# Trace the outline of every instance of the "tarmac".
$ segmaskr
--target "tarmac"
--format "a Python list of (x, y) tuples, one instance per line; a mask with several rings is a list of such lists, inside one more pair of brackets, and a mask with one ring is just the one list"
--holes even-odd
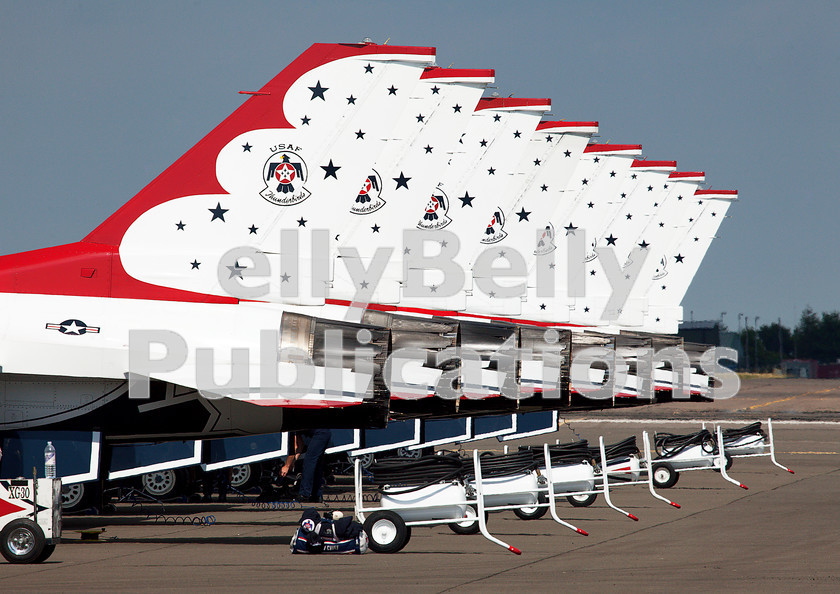
[[(526, 522), (506, 511), (489, 515), (489, 532), (522, 550), (520, 557), (478, 535), (459, 536), (445, 526), (413, 527), (410, 543), (397, 554), (333, 555), (291, 555), (288, 545), (302, 511), (258, 506), (252, 495), (212, 504), (120, 505), (113, 516), (65, 516), (62, 542), (48, 561), (39, 565), (0, 565), (0, 591), (182, 590), (230, 589), (235, 590), (357, 591), (488, 592), (584, 590), (609, 591), (840, 591), (840, 380), (745, 380), (738, 397), (714, 402), (676, 402), (631, 408), (570, 413), (559, 432), (510, 444), (572, 441), (579, 435), (595, 443), (601, 434), (608, 443), (643, 431), (696, 432), (702, 422), (736, 426), (773, 417), (777, 460), (796, 471), (792, 475), (772, 465), (768, 458), (737, 459), (728, 474), (750, 488), (743, 491), (711, 470), (683, 473), (676, 487), (659, 492), (682, 505), (680, 510), (652, 498), (645, 487), (627, 486), (612, 490), (612, 502), (639, 517), (637, 523), (609, 508), (601, 495), (591, 508), (575, 508), (562, 501), (558, 506), (559, 517), (589, 532), (589, 536), (578, 535), (546, 517)], [(352, 512), (352, 502), (319, 504), (318, 508)], [(104, 528), (97, 541), (82, 541), (80, 530)], [(492, 439), (470, 446), (500, 451), (502, 444)], [(340, 487), (332, 487), (333, 498), (341, 500)], [(172, 524), (175, 518), (195, 524)]]

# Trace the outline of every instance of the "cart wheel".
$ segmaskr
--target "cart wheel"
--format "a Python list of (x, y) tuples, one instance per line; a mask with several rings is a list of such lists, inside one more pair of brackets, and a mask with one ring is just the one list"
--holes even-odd
[[(548, 510), (548, 506), (542, 506), (529, 507), (519, 508), (513, 510), (514, 514), (520, 519), (525, 520), (529, 520), (538, 519), (544, 516)], [(548, 504), (548, 498), (546, 494), (540, 493), (538, 497), (538, 502), (541, 504)]]
[(407, 545), (410, 540), (412, 532), (410, 526), (406, 526), (406, 537), (402, 545), (399, 550), (401, 550), (407, 546)]
[[(732, 466), (734, 461), (732, 457), (728, 454), (724, 454), (725, 456), (726, 463), (725, 464), (725, 469), (728, 471)], [(715, 472), (720, 472), (720, 468), (714, 468)]]
[[(466, 535), (476, 534), (480, 532), (480, 529), (476, 507), (470, 506), (466, 507), (466, 519), (462, 522), (448, 524), (450, 529), (457, 534)], [(485, 513), (485, 520), (489, 516)]]
[(45, 561), (52, 555), (56, 548), (56, 544), (46, 544), (41, 554), (34, 562), (37, 563), (41, 563)]
[(513, 513), (521, 520), (533, 520), (541, 518), (547, 513), (548, 509), (547, 507), (526, 507), (522, 508), (513, 509)]
[(31, 520), (25, 519), (16, 519), (6, 525), (0, 533), (0, 547), (3, 557), (11, 563), (33, 563), (41, 556), (46, 545), (45, 537), (41, 528)]
[(577, 507), (587, 507), (592, 505), (596, 501), (597, 497), (597, 493), (592, 493), (588, 494), (584, 494), (572, 495), (567, 496), (567, 500), (572, 506)]
[(370, 549), (378, 553), (395, 553), (402, 549), (407, 541), (407, 526), (399, 515), (391, 511), (379, 511), (371, 513), (364, 523), (364, 530), (368, 536)]
[(671, 488), (676, 484), (679, 478), (679, 473), (675, 471), (672, 465), (667, 463), (661, 463), (653, 465), (653, 473), (652, 480), (654, 485), (659, 488)]

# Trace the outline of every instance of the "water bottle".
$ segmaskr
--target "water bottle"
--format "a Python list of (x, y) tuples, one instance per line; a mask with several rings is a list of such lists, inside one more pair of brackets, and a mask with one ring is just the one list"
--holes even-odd
[(45, 478), (56, 478), (56, 451), (50, 440), (48, 442), (44, 452), (45, 466)]

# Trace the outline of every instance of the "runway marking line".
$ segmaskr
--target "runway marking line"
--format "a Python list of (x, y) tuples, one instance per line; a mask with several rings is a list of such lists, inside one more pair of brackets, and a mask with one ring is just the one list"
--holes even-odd
[(743, 410), (750, 410), (767, 406), (777, 403), (779, 403), (791, 400), (801, 396), (823, 394), (830, 392), (835, 391), (836, 388), (829, 388), (827, 389), (799, 394), (785, 398), (765, 403), (750, 406)]
[(840, 452), (834, 452), (812, 451), (794, 451), (790, 452), (778, 452), (786, 455), (836, 455), (840, 454)]
[[(704, 423), (715, 424), (742, 424), (749, 421), (749, 419), (701, 419), (697, 418), (691, 419), (649, 418), (639, 419), (624, 419), (606, 418), (602, 419), (588, 418), (579, 419), (569, 418), (571, 422), (576, 424), (583, 423), (605, 423), (626, 424), (649, 423), (672, 424), (700, 424)], [(796, 420), (773, 420), (773, 425), (840, 425), (840, 421)]]

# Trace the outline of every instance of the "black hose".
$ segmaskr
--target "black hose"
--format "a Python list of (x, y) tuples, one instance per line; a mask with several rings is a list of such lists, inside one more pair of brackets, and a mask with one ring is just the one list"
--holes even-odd
[(754, 435), (759, 436), (763, 439), (767, 437), (762, 428), (761, 422), (755, 422), (740, 428), (726, 429), (722, 430), (722, 435), (724, 444), (729, 444), (745, 436)]
[[(531, 450), (521, 450), (513, 453), (497, 455), (490, 452), (485, 452), (481, 454), (479, 461), (483, 478), (507, 476), (531, 472), (538, 466), (538, 460)], [(475, 474), (471, 458), (463, 458), (465, 478), (472, 480)]]
[[(549, 445), (549, 455), (552, 466), (578, 464), (582, 462), (592, 460), (593, 456), (590, 452), (587, 440), (579, 440), (579, 441), (562, 444)], [(523, 446), (519, 449), (527, 449), (533, 452), (540, 467), (544, 461), (542, 447), (536, 446)]]
[[(633, 455), (638, 456), (640, 453), (636, 443), (636, 437), (632, 436), (610, 445), (605, 445), (605, 453), (608, 461), (624, 458), (628, 458)], [(592, 447), (588, 448), (591, 456), (600, 462), (600, 447)]]
[(677, 435), (669, 433), (655, 433), (654, 438), (655, 448), (659, 458), (672, 458), (690, 447), (701, 445), (707, 453), (717, 453), (717, 445), (711, 434), (708, 430), (704, 429), (695, 433), (683, 435)]
[(464, 468), (462, 459), (456, 454), (425, 456), (414, 460), (396, 459), (386, 459), (376, 462), (370, 466), (369, 470), (372, 476), (372, 482), (380, 486), (388, 485), (399, 488), (399, 493), (406, 493), (415, 491), (434, 484), (463, 478)]

